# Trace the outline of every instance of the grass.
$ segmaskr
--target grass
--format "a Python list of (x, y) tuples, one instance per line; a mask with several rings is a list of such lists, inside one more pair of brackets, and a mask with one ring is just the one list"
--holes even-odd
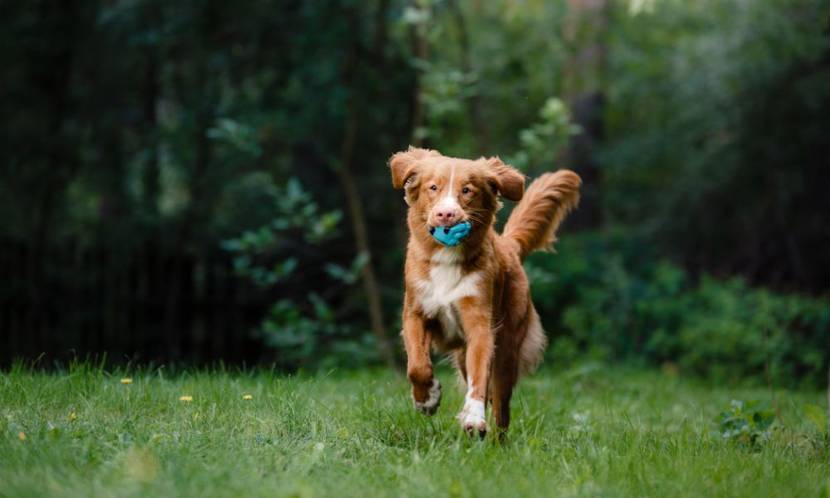
[(163, 370), (132, 373), (132, 384), (119, 382), (127, 373), (109, 373), (81, 364), (62, 374), (35, 373), (19, 367), (0, 375), (0, 496), (388, 496), (828, 496), (830, 492), (830, 453), (827, 440), (803, 419), (803, 405), (824, 403), (819, 392), (777, 392), (780, 416), (769, 440), (752, 449), (713, 436), (717, 414), (728, 407), (731, 399), (770, 401), (769, 389), (708, 386), (666, 373), (586, 367), (559, 373), (543, 372), (523, 381), (514, 401), (514, 424), (506, 442), (469, 440), (453, 418), (462, 401), (450, 372), (441, 372), (445, 396), (438, 414), (429, 419), (413, 411), (404, 380), (386, 371), (338, 372), (308, 377), (286, 377), (270, 373), (184, 372), (170, 377)]

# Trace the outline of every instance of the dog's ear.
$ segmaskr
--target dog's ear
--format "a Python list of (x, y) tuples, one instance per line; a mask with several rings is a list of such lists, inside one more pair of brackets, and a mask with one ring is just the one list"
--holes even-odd
[(497, 157), (493, 157), (486, 160), (489, 171), (491, 175), (490, 182), (493, 188), (503, 197), (512, 201), (519, 201), (524, 195), (525, 177), (516, 169), (504, 163)]
[(427, 149), (415, 148), (410, 146), (408, 150), (396, 153), (390, 157), (389, 164), (391, 172), (393, 188), (402, 189), (408, 185), (417, 173), (417, 168), (419, 160), (432, 155), (437, 155), (437, 152)]

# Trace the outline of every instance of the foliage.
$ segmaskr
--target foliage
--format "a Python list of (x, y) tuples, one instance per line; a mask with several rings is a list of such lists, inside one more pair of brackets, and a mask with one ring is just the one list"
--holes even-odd
[[(111, 357), (206, 362), (224, 358), (223, 344), (246, 342), (253, 322), (284, 369), (371, 361), (367, 296), (356, 287), (365, 264), (377, 274), (379, 301), (386, 317), (399, 314), (405, 229), (403, 201), (389, 186), (387, 157), (414, 141), (456, 156), (501, 155), (531, 177), (562, 166), (574, 169), (585, 178), (583, 204), (565, 228), (559, 257), (538, 256), (529, 265), (542, 318), (553, 333), (553, 358), (586, 357), (646, 363), (722, 380), (819, 385), (827, 366), (828, 292), (830, 281), (829, 196), (825, 195), (830, 99), (830, 3), (826, 0), (713, 0), (547, 1), (397, 0), (305, 2), (120, 0), (108, 2), (6, 2), (0, 17), (0, 49), (5, 69), (0, 105), (0, 269), (0, 324), (14, 329), (0, 347), (0, 362), (18, 355), (112, 353)], [(343, 218), (348, 192), (339, 175), (345, 170), (353, 181), (364, 214)], [(357, 221), (367, 227), (368, 246), (356, 251), (355, 231), (340, 226)], [(238, 350), (238, 361), (273, 359), (255, 344)], [(219, 341), (206, 340), (205, 323), (221, 323), (228, 336)], [(595, 95), (596, 122), (583, 116), (585, 94)], [(575, 230), (613, 234), (573, 240)], [(239, 300), (226, 307), (211, 304), (227, 298)], [(400, 324), (386, 323), (390, 338)], [(150, 317), (136, 325), (135, 312)]]
[[(821, 393), (806, 391), (779, 392), (787, 431), (773, 431), (768, 441), (753, 451), (709, 435), (714, 417), (732, 399), (770, 400), (766, 389), (728, 388), (721, 385), (705, 385), (666, 374), (611, 368), (578, 368), (555, 374), (544, 371), (525, 380), (514, 396), (512, 425), (506, 441), (499, 445), (491, 435), (484, 442), (467, 438), (454, 417), (463, 404), (463, 391), (447, 388), (440, 410), (432, 419), (416, 413), (411, 404), (406, 378), (388, 371), (334, 371), (314, 375), (282, 376), (266, 369), (241, 372), (155, 369), (107, 372), (88, 365), (75, 365), (67, 371), (49, 374), (16, 368), (0, 377), (0, 494), (14, 496), (236, 496), (516, 496), (548, 496), (553, 491), (570, 495), (677, 496), (820, 496), (829, 490), (830, 458), (827, 448), (804, 444), (810, 433), (796, 408), (806, 403), (823, 403)], [(437, 372), (444, 386), (452, 385), (454, 373), (442, 369)], [(132, 384), (120, 384), (121, 377), (132, 377)], [(178, 401), (184, 394), (193, 400)]]
[(772, 426), (775, 421), (775, 413), (770, 409), (757, 409), (758, 403), (754, 402), (746, 403), (740, 400), (731, 400), (729, 409), (720, 413), (718, 417), (718, 435), (725, 440), (732, 441), (745, 446), (754, 448), (770, 439)]
[(608, 221), (647, 235), (646, 240), (688, 267), (726, 274), (740, 273), (753, 282), (821, 290), (830, 282), (827, 240), (812, 229), (827, 223), (823, 213), (830, 212), (830, 198), (823, 193), (829, 142), (825, 139), (830, 107), (830, 3), (826, 0), (723, 1), (705, 0), (693, 2), (658, 1), (634, 14), (617, 4), (610, 29), (606, 119), (607, 139), (603, 144), (602, 199)]
[(531, 170), (537, 170), (556, 159), (557, 155), (566, 149), (571, 138), (580, 132), (580, 127), (572, 122), (569, 112), (566, 106), (560, 99), (551, 97), (544, 104), (539, 112), (539, 120), (528, 128), (524, 129), (519, 133), (520, 147), (517, 153), (510, 158), (510, 164), (524, 171)]
[(668, 261), (652, 262), (658, 258), (627, 233), (570, 235), (559, 243), (557, 256), (536, 255), (529, 262), (535, 301), (543, 317), (561, 317), (559, 321), (546, 320), (546, 327), (553, 339), (551, 349), (554, 359), (568, 361), (584, 353), (599, 359), (637, 361), (679, 368), (685, 372), (728, 383), (750, 380), (756, 383), (774, 382), (778, 385), (796, 385), (802, 382), (814, 386), (824, 385), (830, 354), (825, 346), (830, 338), (830, 302), (826, 299), (782, 294), (750, 287), (741, 279), (717, 280), (705, 275), (695, 278)]
[[(291, 255), (298, 254), (297, 243), (307, 243), (318, 244), (333, 236), (342, 215), (336, 210), (324, 213), (319, 212), (318, 206), (295, 178), (289, 179), (285, 188), (271, 194), (271, 211), (274, 217), (268, 224), (252, 230), (246, 230), (238, 238), (226, 240), (222, 244), (225, 249), (234, 253), (234, 266), (239, 274), (250, 278), (258, 285), (267, 287), (287, 278), (297, 266), (297, 258)], [(286, 259), (279, 259), (280, 254)], [(262, 259), (266, 260), (268, 264), (263, 263)], [(278, 261), (273, 263), (275, 257)]]
[(359, 255), (347, 269), (334, 262), (326, 262), (324, 267), (329, 279), (319, 278), (315, 280), (316, 288), (307, 291), (305, 300), (299, 299), (292, 290), (297, 284), (295, 272), (304, 271), (301, 265), (320, 264), (314, 259), (308, 259), (299, 249), (303, 244), (318, 246), (335, 236), (341, 217), (340, 211), (321, 212), (319, 206), (295, 178), (290, 178), (283, 189), (275, 189), (270, 197), (273, 219), (259, 228), (245, 231), (237, 238), (224, 241), (222, 246), (234, 255), (233, 265), (238, 275), (249, 279), (259, 287), (272, 290), (286, 289), (281, 293), (291, 296), (281, 298), (270, 307), (255, 333), (263, 339), (265, 345), (275, 348), (276, 364), (285, 369), (308, 368), (327, 368), (337, 365), (366, 363), (376, 359), (374, 343), (367, 334), (356, 332), (355, 327), (340, 319), (339, 314), (320, 294), (329, 294), (333, 284), (338, 281), (348, 287), (355, 283), (361, 266), (366, 262), (365, 256)]
[(376, 347), (371, 335), (354, 331), (355, 327), (339, 319), (336, 312), (317, 293), (309, 293), (307, 297), (308, 305), (284, 298), (272, 305), (259, 328), (259, 333), (264, 339), (264, 344), (275, 349), (276, 364), (287, 371), (300, 368), (311, 369), (325, 369), (342, 366), (366, 365), (377, 361)]
[[(411, 56), (410, 63), (420, 76), (420, 100), (424, 105), (424, 123), (412, 135), (417, 139), (425, 139), (424, 144), (448, 154), (462, 157), (484, 155), (506, 155), (521, 149), (519, 131), (529, 128), (548, 99), (561, 92), (560, 72), (565, 63), (564, 43), (560, 36), (552, 33), (551, 28), (561, 26), (565, 8), (561, 2), (530, 1), (519, 4), (511, 2), (474, 2), (450, 0), (420, 2), (421, 8), (404, 10), (401, 20), (404, 26), (420, 26), (427, 46), (427, 59)], [(550, 148), (546, 156), (549, 162), (553, 157)]]

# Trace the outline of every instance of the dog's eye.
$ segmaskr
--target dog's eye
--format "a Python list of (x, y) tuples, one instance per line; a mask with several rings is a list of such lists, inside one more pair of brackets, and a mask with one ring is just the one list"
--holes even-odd
[(471, 192), (471, 189), (467, 187), (463, 187), (461, 192), (463, 193), (461, 194), (467, 194)]
[(434, 184), (429, 187), (430, 189), (431, 190), (436, 191), (438, 189), (437, 185)]

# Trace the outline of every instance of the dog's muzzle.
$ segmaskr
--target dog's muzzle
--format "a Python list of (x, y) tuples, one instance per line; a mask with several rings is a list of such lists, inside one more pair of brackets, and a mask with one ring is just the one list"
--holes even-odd
[(448, 247), (454, 247), (458, 245), (468, 236), (471, 231), (472, 226), (470, 222), (465, 221), (449, 227), (429, 227), (429, 231), (435, 240), (441, 244)]

